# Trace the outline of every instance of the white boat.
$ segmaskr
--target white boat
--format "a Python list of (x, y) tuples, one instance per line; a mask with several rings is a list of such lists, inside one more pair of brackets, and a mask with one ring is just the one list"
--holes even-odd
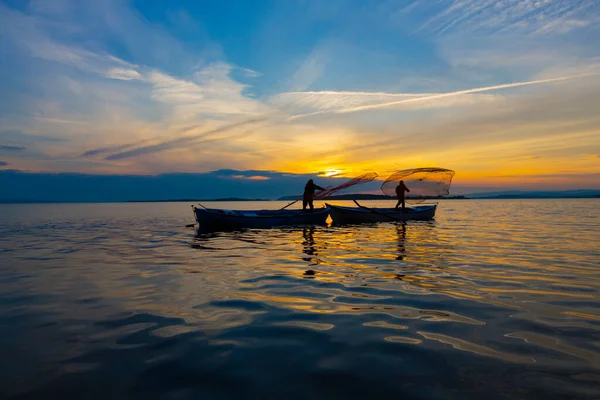
[(430, 220), (434, 218), (437, 205), (428, 205), (408, 207), (403, 210), (400, 208), (370, 208), (362, 206), (356, 207), (348, 207), (326, 204), (330, 209), (330, 216), (335, 224), (357, 223), (368, 222), (386, 222), (416, 220)]
[(320, 225), (325, 224), (330, 211), (329, 207), (311, 210), (232, 210), (208, 208), (192, 206), (196, 220), (202, 229), (228, 228), (232, 229), (239, 228), (268, 228), (276, 226), (297, 225)]

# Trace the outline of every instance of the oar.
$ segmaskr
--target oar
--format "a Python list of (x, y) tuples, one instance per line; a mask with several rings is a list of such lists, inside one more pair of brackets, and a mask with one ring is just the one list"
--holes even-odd
[[(186, 228), (193, 227), (195, 226), (195, 222), (194, 224), (188, 224), (185, 226)], [(194, 208), (194, 205), (191, 205), (192, 208)], [(201, 205), (202, 204), (198, 203), (199, 204)]]
[[(198, 202), (197, 204), (204, 209), (208, 210), (205, 206)], [(185, 226), (187, 227), (193, 227), (197, 224), (189, 224), (187, 225)], [(194, 208), (194, 205), (190, 206), (193, 208)]]
[(401, 220), (394, 218), (386, 214), (382, 213), (380, 213), (372, 209), (361, 205), (355, 200), (352, 201), (360, 208), (365, 209), (376, 214), (381, 215), (394, 221), (398, 222), (402, 221)]
[(279, 210), (283, 210), (294, 204), (300, 200), (294, 200), (294, 201), (288, 204)]

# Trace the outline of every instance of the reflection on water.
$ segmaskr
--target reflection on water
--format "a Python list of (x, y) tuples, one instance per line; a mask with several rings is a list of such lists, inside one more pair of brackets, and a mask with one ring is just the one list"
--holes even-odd
[(395, 260), (403, 260), (406, 251), (405, 247), (406, 235), (406, 227), (407, 223), (405, 222), (401, 222), (396, 225), (396, 230), (398, 237), (398, 241), (397, 246), (398, 250), (398, 255)]
[(310, 263), (309, 265), (319, 265), (319, 260), (316, 256), (317, 256), (315, 248), (315, 244), (314, 235), (316, 227), (314, 226), (308, 226), (303, 228), (303, 236), (304, 240), (302, 243), (303, 249), (302, 251), (308, 256), (302, 259)]
[(0, 206), (0, 345), (5, 363), (0, 364), (0, 394), (33, 397), (207, 398), (262, 396), (270, 397), (381, 398), (592, 398), (600, 396), (600, 272), (599, 268), (600, 201), (441, 201), (435, 221), (204, 232), (183, 228), (192, 219), (186, 204)]

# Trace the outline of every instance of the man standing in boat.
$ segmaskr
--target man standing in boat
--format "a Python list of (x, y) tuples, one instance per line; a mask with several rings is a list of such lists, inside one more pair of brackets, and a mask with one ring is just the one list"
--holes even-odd
[(317, 189), (321, 191), (325, 189), (315, 184), (312, 179), (310, 179), (305, 186), (303, 197), (303, 210), (306, 210), (307, 204), (310, 208), (310, 211), (314, 209), (313, 201), (316, 188)]
[(405, 192), (410, 192), (410, 191), (406, 186), (403, 181), (404, 180), (400, 180), (398, 185), (395, 190), (397, 195), (398, 201), (395, 207), (396, 208), (398, 208), (401, 204), (402, 206), (402, 211), (405, 211)]

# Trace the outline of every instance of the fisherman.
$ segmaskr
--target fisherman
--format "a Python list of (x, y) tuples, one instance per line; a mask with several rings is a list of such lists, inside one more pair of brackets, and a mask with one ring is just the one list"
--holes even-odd
[(303, 197), (303, 210), (306, 210), (307, 205), (309, 206), (312, 211), (314, 208), (313, 201), (316, 188), (317, 189), (321, 191), (325, 189), (315, 184), (314, 183), (312, 179), (310, 179), (305, 186)]
[(404, 180), (400, 180), (398, 185), (395, 190), (398, 200), (397, 204), (396, 204), (395, 208), (398, 208), (401, 204), (403, 213), (405, 210), (405, 192), (410, 192), (410, 191), (406, 186), (403, 181)]

